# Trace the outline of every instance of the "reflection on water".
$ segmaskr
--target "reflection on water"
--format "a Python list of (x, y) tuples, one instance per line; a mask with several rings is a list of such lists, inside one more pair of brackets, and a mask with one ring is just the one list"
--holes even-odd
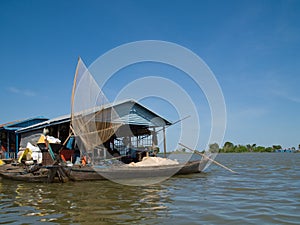
[(65, 224), (255, 224), (259, 223), (280, 224), (298, 224), (300, 220), (298, 210), (300, 206), (300, 174), (299, 170), (300, 160), (300, 154), (287, 153), (267, 154), (221, 154), (217, 156), (218, 161), (239, 172), (238, 176), (215, 166), (211, 166), (205, 173), (185, 176), (178, 176), (158, 184), (144, 187), (124, 186), (108, 181), (68, 183), (62, 184), (38, 184), (24, 183), (5, 180), (0, 180), (0, 224)]
[(124, 222), (131, 223), (140, 221), (146, 219), (156, 219), (159, 213), (167, 210), (167, 203), (171, 203), (170, 194), (171, 189), (161, 186), (139, 187), (122, 186), (108, 181), (90, 182), (59, 184), (25, 184), (8, 181), (2, 181), (1, 186), (1, 216), (0, 223), (9, 223), (16, 222), (22, 218), (22, 222), (27, 221), (26, 223), (33, 223), (39, 221), (71, 224), (90, 224), (94, 223), (113, 224)]

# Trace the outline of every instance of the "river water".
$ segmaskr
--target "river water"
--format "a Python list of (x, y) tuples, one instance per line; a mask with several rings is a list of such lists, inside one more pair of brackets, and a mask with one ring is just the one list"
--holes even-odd
[(219, 154), (215, 159), (240, 174), (233, 174), (213, 164), (204, 173), (173, 177), (161, 183), (145, 187), (125, 186), (108, 181), (85, 182), (58, 184), (37, 184), (25, 183), (0, 179), (0, 224), (173, 224), (300, 224), (300, 154), (294, 153), (246, 153), (242, 154)]

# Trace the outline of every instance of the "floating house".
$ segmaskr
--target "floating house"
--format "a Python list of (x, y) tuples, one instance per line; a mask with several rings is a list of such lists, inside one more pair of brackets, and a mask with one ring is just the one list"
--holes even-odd
[(1, 154), (0, 158), (15, 158), (16, 155), (18, 151), (20, 142), (20, 138), (16, 131), (23, 128), (42, 122), (46, 121), (49, 119), (42, 117), (35, 117), (37, 118), (32, 118), (28, 119), (15, 121), (0, 125), (0, 138)]
[[(19, 148), (26, 148), (28, 141), (32, 144), (37, 144), (39, 139), (40, 139), (41, 135), (46, 133), (48, 135), (57, 138), (62, 141), (62, 143), (69, 137), (70, 127), (70, 115), (66, 115), (45, 121), (26, 127), (20, 129), (15, 132), (18, 136), (20, 140)], [(49, 165), (53, 164), (54, 161), (49, 152), (43, 152), (42, 155), (43, 165)], [(69, 156), (65, 158), (69, 160), (73, 152), (69, 151), (62, 151)]]
[[(115, 133), (110, 140), (104, 143), (105, 149), (116, 149), (121, 155), (125, 145), (128, 144), (136, 149), (140, 149), (140, 150), (153, 147), (153, 143), (157, 146), (157, 140), (156, 133), (158, 130), (159, 127), (165, 133), (165, 127), (171, 125), (172, 123), (152, 111), (134, 100), (126, 100), (120, 102), (108, 104), (102, 107), (101, 110), (110, 110), (113, 108), (118, 115), (118, 120), (117, 122), (122, 124)], [(28, 140), (37, 139), (46, 129), (49, 135), (58, 138), (63, 144), (70, 137), (71, 131), (70, 127), (71, 121), (71, 114), (63, 116), (38, 123), (19, 129), (16, 132), (20, 140), (20, 147), (25, 147)], [(100, 151), (104, 149), (99, 149), (94, 153), (100, 157), (105, 157), (105, 151)], [(165, 134), (164, 137), (164, 150), (166, 151), (166, 145)]]
[(27, 142), (30, 141), (36, 140), (37, 141), (40, 137), (40, 135), (44, 133), (46, 128), (47, 132), (47, 135), (55, 137), (61, 140), (61, 141), (65, 141), (68, 137), (69, 135), (70, 119), (70, 115), (65, 115), (59, 117), (31, 125), (17, 130), (16, 133), (19, 136), (20, 140), (20, 147), (26, 147)]

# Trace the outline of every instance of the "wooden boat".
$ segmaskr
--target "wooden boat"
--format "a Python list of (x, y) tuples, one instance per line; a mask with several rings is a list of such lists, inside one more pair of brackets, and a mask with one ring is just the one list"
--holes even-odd
[(31, 182), (48, 182), (48, 170), (42, 169), (36, 172), (30, 172), (26, 171), (26, 169), (20, 166), (18, 166), (11, 164), (7, 164), (0, 166), (0, 176), (7, 179), (20, 181)]
[(0, 175), (1, 176), (4, 178), (12, 180), (20, 181), (31, 182), (45, 183), (48, 182), (48, 177), (47, 173), (46, 175), (41, 174), (39, 175), (35, 175), (31, 173), (15, 172), (1, 172)]
[(23, 166), (12, 164), (7, 164), (0, 166), (0, 177), (12, 180), (28, 182), (43, 183), (63, 182), (67, 182), (69, 179), (67, 175), (66, 174), (66, 170), (63, 169), (63, 167), (59, 166), (40, 167), (33, 171), (28, 170), (28, 168), (24, 168)]
[[(97, 164), (97, 156), (101, 160), (106, 160), (112, 157), (118, 157), (124, 164), (113, 166), (74, 167), (70, 168), (69, 176), (71, 180), (79, 181), (84, 180), (96, 180), (107, 179), (111, 180), (144, 178), (144, 179), (156, 177), (169, 177), (175, 175), (187, 174), (200, 172), (206, 165), (206, 160), (191, 162), (185, 164), (165, 163), (160, 163), (143, 166), (133, 166), (127, 165), (133, 162), (136, 163), (142, 161), (145, 156), (156, 156), (155, 152), (158, 148), (157, 132), (163, 131), (163, 136), (164, 156), (166, 156), (166, 141), (165, 128), (172, 125), (171, 122), (144, 107), (133, 100), (111, 104), (104, 94), (93, 76), (81, 60), (79, 59), (74, 79), (71, 103), (71, 129), (79, 149), (81, 157), (86, 156), (90, 158), (94, 165)], [(144, 138), (149, 141), (143, 143)]]
[[(0, 167), (0, 176), (7, 179), (28, 182), (50, 183), (55, 182), (80, 181), (111, 180), (128, 179), (147, 178), (170, 177), (176, 175), (181, 175), (199, 173), (205, 167), (206, 162), (200, 160), (196, 161), (192, 161), (185, 164), (169, 165), (154, 166), (132, 167), (127, 165), (106, 167), (106, 168), (87, 166), (74, 166), (70, 167), (64, 166), (50, 166), (44, 167), (34, 173), (28, 172), (24, 168), (10, 164), (7, 164)], [(56, 174), (58, 169), (61, 173)]]
[(69, 178), (74, 181), (85, 181), (100, 180), (104, 180), (111, 179), (109, 180), (128, 179), (146, 178), (163, 177), (170, 177), (174, 175), (182, 175), (195, 173), (199, 173), (205, 166), (206, 162), (199, 160), (197, 161), (192, 161), (185, 164), (169, 165), (151, 166), (135, 167), (131, 167), (127, 165), (107, 167), (107, 168), (85, 166), (85, 167), (75, 167), (70, 168)]

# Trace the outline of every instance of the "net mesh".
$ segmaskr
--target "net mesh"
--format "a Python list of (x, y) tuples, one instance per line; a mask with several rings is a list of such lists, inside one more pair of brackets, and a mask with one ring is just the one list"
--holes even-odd
[(90, 153), (98, 146), (100, 146), (109, 139), (122, 124), (115, 121), (120, 121), (118, 115), (114, 109), (110, 106), (108, 101), (104, 94), (99, 87), (97, 83), (80, 58), (79, 58), (76, 70), (73, 87), (71, 106), (72, 104), (71, 115), (71, 128), (76, 138), (76, 142), (80, 150), (80, 151)]

